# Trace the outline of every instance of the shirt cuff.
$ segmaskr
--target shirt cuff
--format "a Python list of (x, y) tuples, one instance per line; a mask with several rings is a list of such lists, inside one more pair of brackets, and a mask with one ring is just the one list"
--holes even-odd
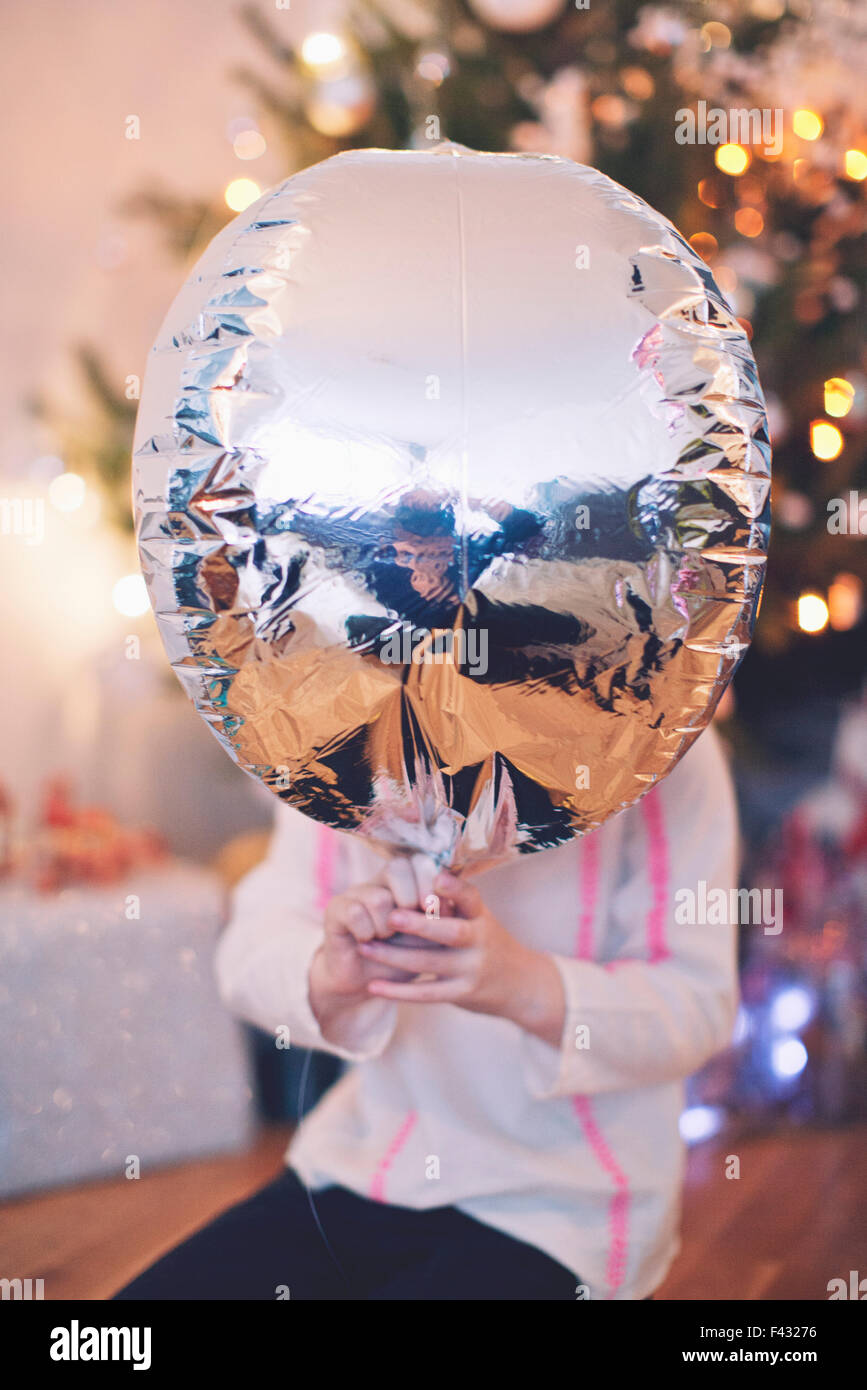
[(576, 1031), (578, 1025), (587, 1022), (586, 1015), (582, 1019), (580, 1005), (575, 998), (575, 960), (548, 953), (562, 978), (565, 1001), (564, 1022), (559, 1046), (555, 1047), (537, 1036), (526, 1032), (522, 1033), (522, 1048), (524, 1077), (531, 1095), (537, 1100), (546, 1100), (569, 1094), (576, 1089), (572, 1082), (572, 1053), (580, 1043), (580, 1036)]

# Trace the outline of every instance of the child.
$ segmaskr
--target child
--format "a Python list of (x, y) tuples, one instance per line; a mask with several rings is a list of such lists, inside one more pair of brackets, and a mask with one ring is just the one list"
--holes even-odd
[[(230, 1008), (270, 1032), (288, 1027), (293, 1047), (325, 1049), (354, 1064), (302, 1123), (287, 1153), (287, 1173), (176, 1248), (117, 1297), (154, 1299), (554, 1300), (646, 1298), (660, 1284), (676, 1252), (683, 1151), (678, 1132), (683, 1080), (729, 1042), (737, 1003), (734, 928), (678, 924), (676, 890), (736, 883), (736, 815), (729, 777), (715, 732), (708, 729), (664, 782), (591, 835), (460, 880), (442, 872), (434, 883), (442, 915), (424, 911), (423, 865), (384, 860), (360, 839), (326, 830), (282, 806), (269, 856), (241, 885), (216, 961), (221, 992)], [(417, 946), (387, 942), (393, 932), (424, 938)]]

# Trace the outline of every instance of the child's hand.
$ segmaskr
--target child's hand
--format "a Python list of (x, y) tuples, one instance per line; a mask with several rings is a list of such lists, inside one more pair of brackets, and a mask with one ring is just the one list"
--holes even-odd
[(418, 908), (419, 890), (411, 862), (396, 859), (388, 864), (377, 881), (358, 886), (331, 899), (326, 909), (324, 923), (324, 939), (311, 964), (308, 989), (311, 1007), (324, 1034), (336, 1039), (338, 1017), (363, 1005), (372, 1005), (367, 986), (372, 980), (407, 981), (413, 979), (413, 972), (402, 968), (385, 968), (367, 960), (360, 952), (360, 944), (390, 935), (394, 930), (389, 921), (390, 915), (396, 908)]
[[(508, 1018), (556, 1047), (560, 1045), (565, 1013), (565, 999), (559, 972), (549, 955), (520, 944), (486, 907), (477, 888), (445, 871), (434, 880), (434, 892), (452, 905), (455, 915), (436, 917), (400, 905), (389, 912), (386, 931), (371, 933), (357, 948), (366, 960), (379, 968), (367, 987), (368, 995), (397, 1001), (421, 1003), (447, 1002), (472, 1011)], [(391, 931), (404, 931), (423, 938), (432, 945), (418, 948), (391, 945), (380, 939)], [(435, 975), (433, 980), (390, 981), (382, 972), (398, 967), (414, 975)]]

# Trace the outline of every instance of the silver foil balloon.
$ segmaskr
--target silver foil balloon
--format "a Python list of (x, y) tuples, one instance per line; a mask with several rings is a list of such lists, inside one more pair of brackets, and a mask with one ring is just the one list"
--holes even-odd
[(482, 154), (449, 143), (427, 152), (348, 151), (286, 180), (228, 225), (208, 248), (170, 310), (149, 362), (137, 430), (135, 489), (142, 563), (170, 662), (198, 709), (234, 760), (288, 802), (333, 827), (358, 830), (391, 851), (424, 851), (459, 868), (554, 845), (600, 824), (664, 776), (701, 732), (748, 642), (760, 592), (767, 533), (770, 454), (763, 401), (748, 340), (704, 263), (664, 217), (596, 170), (553, 157)]

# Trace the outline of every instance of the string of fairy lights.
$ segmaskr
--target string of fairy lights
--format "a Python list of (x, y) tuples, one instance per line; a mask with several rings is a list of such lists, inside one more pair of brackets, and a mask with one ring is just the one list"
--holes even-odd
[[(812, 151), (827, 131), (820, 111), (804, 106), (791, 111), (779, 151), (757, 150), (736, 142), (718, 144), (712, 157), (718, 174), (700, 179), (696, 191), (700, 202), (710, 209), (719, 209), (726, 198), (720, 187), (720, 177), (736, 184), (736, 203), (731, 222), (739, 236), (752, 241), (766, 230), (766, 189), (759, 165), (777, 163), (788, 172), (794, 185), (810, 176)], [(318, 30), (305, 36), (298, 54), (311, 91), (305, 114), (318, 132), (339, 138), (355, 130), (373, 107), (373, 88), (360, 93), (351, 85), (359, 76), (359, 55), (352, 41), (338, 33)], [(793, 606), (791, 625), (806, 634), (850, 630), (861, 618), (864, 605), (863, 584), (856, 575), (843, 572), (835, 576), (822, 594), (811, 588), (799, 594)], [(809, 447), (815, 460), (827, 465), (841, 458), (847, 445), (846, 422), (865, 386), (844, 369), (824, 382), (823, 414), (809, 421)], [(725, 263), (727, 255), (711, 232), (702, 229), (688, 238), (696, 251), (708, 261), (723, 292), (731, 296), (743, 291), (736, 270)], [(249, 165), (267, 152), (267, 142), (255, 121), (246, 116), (231, 123), (227, 132), (237, 159)], [(114, 584), (113, 603), (117, 611), (127, 617), (142, 616), (149, 604), (139, 575), (125, 575)], [(867, 180), (867, 151), (854, 143), (835, 152), (835, 176), (858, 184)], [(231, 179), (224, 189), (224, 203), (234, 213), (241, 213), (262, 194), (260, 183), (246, 172)], [(86, 488), (83, 478), (67, 473), (53, 480), (48, 498), (61, 508), (69, 511), (83, 504)], [(448, 56), (422, 53), (415, 72), (436, 88), (448, 71)], [(726, 49), (732, 42), (731, 30), (722, 22), (710, 21), (700, 29), (703, 48)], [(795, 316), (809, 322), (810, 305), (795, 306)], [(783, 505), (791, 511), (798, 498), (791, 493), (782, 497)], [(598, 97), (593, 104), (594, 120), (602, 118), (595, 105), (619, 98)], [(747, 316), (741, 320), (751, 335), (752, 327)]]

